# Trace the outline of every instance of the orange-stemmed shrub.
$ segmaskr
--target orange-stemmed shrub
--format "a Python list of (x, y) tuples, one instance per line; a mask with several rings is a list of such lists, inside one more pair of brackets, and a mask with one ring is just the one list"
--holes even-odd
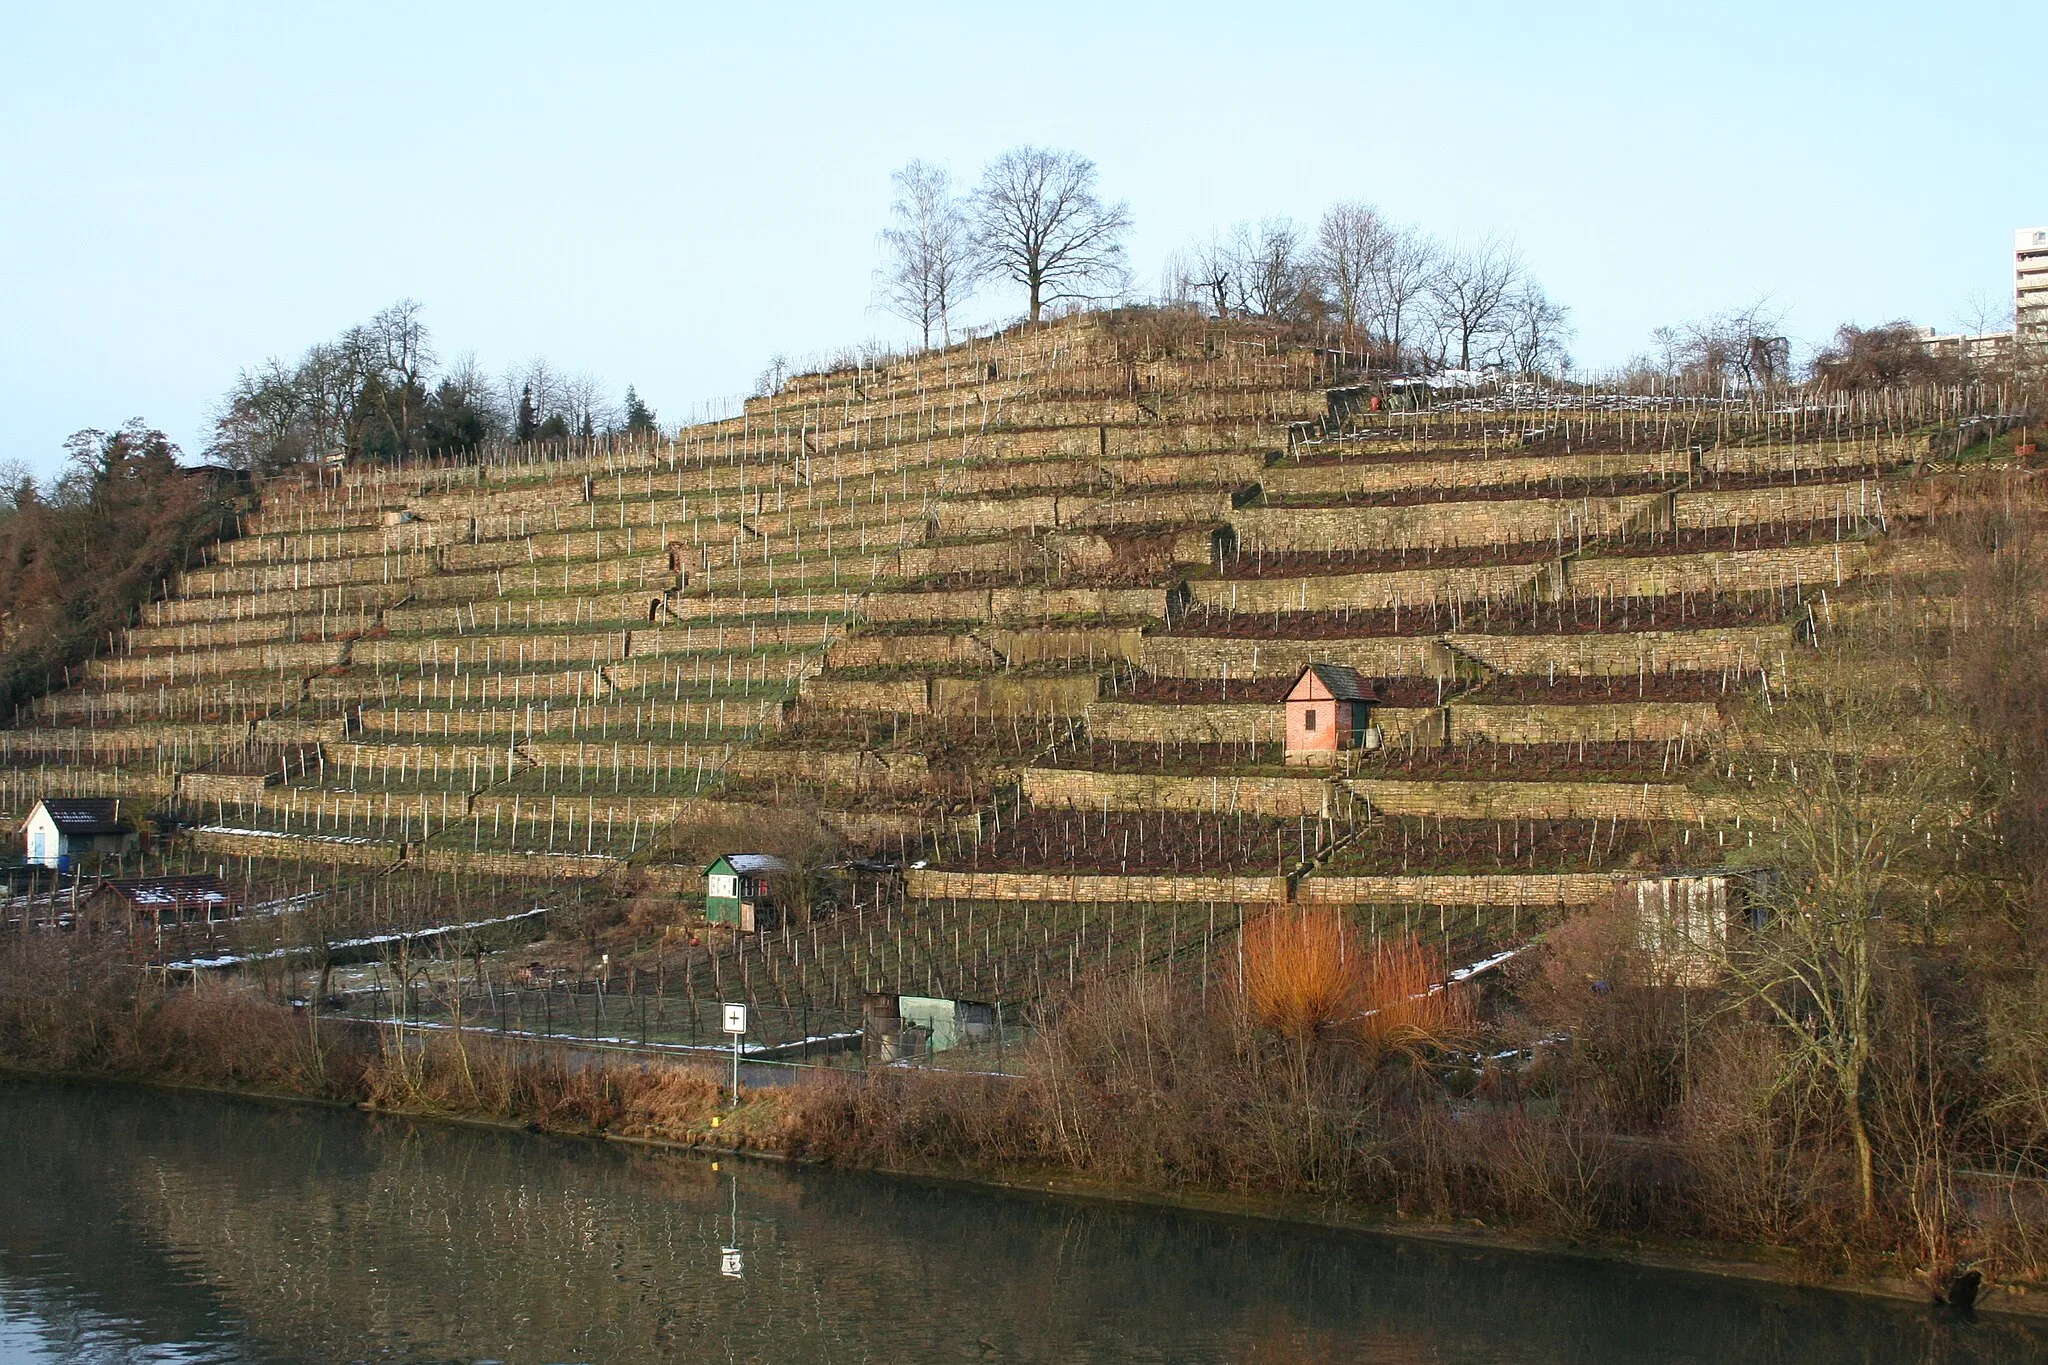
[(1347, 1041), (1374, 1058), (1390, 1051), (1413, 1051), (1440, 1043), (1463, 1029), (1470, 1016), (1463, 992), (1446, 985), (1442, 965), (1413, 938), (1371, 942), (1333, 908), (1275, 908), (1245, 926), (1243, 942), (1243, 993), (1252, 1012), (1266, 1027), (1300, 1042), (1319, 1036)]

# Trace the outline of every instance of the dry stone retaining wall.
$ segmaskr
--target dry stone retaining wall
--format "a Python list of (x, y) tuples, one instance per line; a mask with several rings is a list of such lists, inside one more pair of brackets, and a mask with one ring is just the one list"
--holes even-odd
[(1367, 677), (1450, 676), (1454, 671), (1451, 660), (1435, 637), (1420, 637), (1329, 640), (1244, 639), (1190, 635), (1147, 636), (1142, 649), (1144, 668), (1160, 676), (1211, 679), (1221, 678), (1226, 664), (1230, 679), (1292, 677), (1312, 661), (1351, 665)]
[(929, 684), (923, 678), (877, 681), (835, 679), (829, 676), (818, 676), (807, 679), (802, 690), (802, 698), (807, 704), (827, 709), (922, 714), (931, 712)]
[(1112, 699), (1093, 702), (1087, 710), (1088, 731), (1093, 738), (1168, 743), (1276, 743), (1284, 740), (1284, 717), (1281, 706), (1269, 703), (1163, 704), (1116, 701)]
[(1081, 716), (1097, 697), (1098, 679), (1092, 674), (1076, 677), (1039, 677), (1003, 675), (981, 678), (932, 678), (929, 706), (934, 713), (957, 715), (979, 714)]
[(317, 863), (363, 865), (386, 865), (396, 860), (402, 850), (398, 845), (356, 838), (282, 834), (267, 831), (226, 827), (201, 827), (188, 835), (194, 850), (239, 858), (298, 859)]
[(1188, 776), (1136, 773), (1110, 773), (1070, 769), (1028, 768), (1023, 773), (1023, 792), (1035, 807), (1086, 811), (1121, 810), (1168, 810), (1284, 817), (1329, 818), (1333, 813), (1333, 794), (1341, 798), (1332, 782), (1321, 778), (1246, 775)]
[(1572, 705), (1484, 704), (1483, 695), (1472, 702), (1453, 701), (1450, 706), (1450, 738), (1453, 743), (1470, 738), (1513, 744), (1543, 744), (1567, 742), (1662, 741), (1685, 737), (1701, 740), (1719, 733), (1727, 724), (1717, 703), (1649, 702), (1599, 703)]
[(929, 785), (931, 774), (923, 754), (901, 752), (837, 751), (810, 749), (754, 749), (736, 751), (726, 771), (739, 778), (783, 778), (823, 784), (855, 791), (917, 791)]
[(1300, 612), (1421, 606), (1421, 620), (1426, 621), (1429, 603), (1459, 598), (1512, 595), (1526, 590), (1546, 569), (1545, 563), (1472, 567), (1420, 568), (1382, 572), (1261, 579), (1196, 579), (1188, 585), (1194, 603), (1232, 612)]
[(981, 634), (989, 646), (1013, 667), (1044, 663), (1095, 666), (1116, 662), (1133, 663), (1141, 657), (1144, 637), (1141, 629), (1112, 627), (1040, 628), (1026, 629), (989, 629)]
[(927, 869), (906, 872), (906, 896), (930, 899), (1019, 900), (1089, 903), (1222, 904), (1267, 904), (1284, 902), (1288, 896), (1285, 876), (1105, 875), (934, 871)]
[(337, 642), (319, 643), (277, 643), (182, 653), (124, 655), (90, 660), (86, 674), (96, 680), (130, 684), (173, 683), (181, 679), (245, 672), (310, 672), (340, 663), (346, 646)]
[(1435, 816), (1476, 819), (1576, 819), (1699, 820), (1706, 807), (1682, 786), (1665, 783), (1538, 781), (1420, 781), (1353, 777), (1344, 785), (1381, 813), (1394, 816)]
[(959, 633), (858, 635), (835, 643), (826, 652), (827, 667), (833, 669), (908, 666), (983, 668), (997, 666), (1001, 661), (990, 645), (968, 634)]
[(1829, 482), (1747, 490), (1697, 490), (1677, 492), (1673, 498), (1675, 524), (1686, 529), (1725, 527), (1738, 522), (1745, 525), (1767, 522), (1799, 522), (1823, 520), (1839, 515), (1847, 522), (1853, 519), (1926, 515), (1928, 500), (1925, 489), (1894, 480), (1859, 479), (1845, 482)]
[(1400, 547), (1493, 545), (1551, 540), (1568, 549), (1583, 536), (1605, 535), (1655, 516), (1664, 504), (1666, 494), (1632, 496), (1423, 503), (1389, 506), (1319, 508), (1247, 507), (1232, 513), (1230, 520), (1242, 543), (1280, 550), (1383, 549)]
[(1315, 874), (1299, 882), (1297, 900), (1312, 904), (1397, 904), (1509, 906), (1591, 905), (1608, 897), (1622, 878), (1616, 874), (1428, 875), (1345, 876)]
[(1774, 671), (1794, 642), (1787, 626), (1758, 626), (1680, 631), (1647, 630), (1570, 635), (1484, 635), (1453, 633), (1443, 637), (1449, 645), (1501, 672), (1539, 674), (1552, 670), (1569, 675), (1601, 676), (1634, 675), (1644, 672), (1742, 670), (1764, 665)]
[(269, 619), (293, 614), (304, 618), (337, 619), (344, 628), (352, 618), (365, 625), (374, 620), (379, 610), (402, 601), (411, 591), (405, 582), (367, 586), (271, 591), (253, 595), (174, 597), (148, 605), (143, 615), (152, 625), (172, 625), (190, 622), (223, 622), (259, 617)]
[(1587, 596), (1661, 596), (1681, 592), (1758, 591), (1806, 585), (1840, 585), (1870, 569), (1873, 554), (1867, 545), (1851, 542), (1755, 550), (1638, 557), (1570, 557), (1565, 562), (1566, 592)]
[(1283, 463), (1265, 471), (1261, 481), (1267, 493), (1293, 496), (1385, 493), (1420, 488), (1460, 488), (1499, 487), (1546, 482), (1557, 479), (1574, 480), (1648, 474), (1684, 474), (1690, 467), (1690, 456), (1683, 452), (1653, 451), (1613, 453), (1510, 455), (1496, 451), (1491, 457), (1476, 451), (1462, 458), (1419, 460), (1367, 460), (1354, 463), (1306, 465)]

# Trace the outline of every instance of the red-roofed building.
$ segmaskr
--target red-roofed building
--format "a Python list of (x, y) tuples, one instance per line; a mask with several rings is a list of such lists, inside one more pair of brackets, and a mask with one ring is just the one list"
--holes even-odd
[(1285, 696), (1285, 762), (1299, 764), (1336, 764), (1342, 752), (1368, 747), (1369, 713), (1375, 694), (1355, 668), (1336, 664), (1311, 664), (1304, 668)]

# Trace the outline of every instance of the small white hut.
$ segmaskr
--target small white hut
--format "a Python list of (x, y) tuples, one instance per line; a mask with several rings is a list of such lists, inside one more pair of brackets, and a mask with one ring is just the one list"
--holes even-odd
[(120, 798), (40, 798), (22, 825), (26, 862), (68, 872), (74, 859), (90, 852), (118, 856), (134, 851), (139, 840), (134, 825), (122, 816)]

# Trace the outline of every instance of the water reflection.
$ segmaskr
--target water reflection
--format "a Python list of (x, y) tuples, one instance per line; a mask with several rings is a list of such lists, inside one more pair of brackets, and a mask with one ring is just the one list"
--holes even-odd
[(0, 1360), (311, 1361), (315, 1360), (712, 1361), (2002, 1361), (2048, 1357), (2048, 1337), (2005, 1323), (1951, 1324), (1903, 1307), (1687, 1277), (959, 1190), (873, 1177), (696, 1159), (531, 1136), (369, 1119), (349, 1113), (125, 1090), (0, 1084)]

